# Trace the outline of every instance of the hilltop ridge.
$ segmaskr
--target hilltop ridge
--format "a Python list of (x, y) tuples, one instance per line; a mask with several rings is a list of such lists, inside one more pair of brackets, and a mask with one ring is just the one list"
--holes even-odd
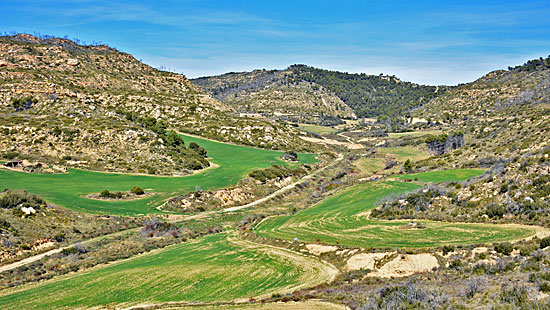
[(307, 120), (315, 122), (316, 117), (323, 116), (346, 118), (390, 116), (401, 116), (407, 113), (413, 108), (419, 107), (452, 88), (448, 86), (433, 86), (421, 85), (409, 82), (405, 82), (394, 76), (357, 74), (320, 69), (304, 65), (295, 64), (283, 70), (254, 70), (250, 72), (232, 72), (217, 76), (202, 77), (190, 80), (197, 86), (222, 102), (234, 107), (239, 111), (274, 114), (293, 114), (297, 117), (301, 116)]

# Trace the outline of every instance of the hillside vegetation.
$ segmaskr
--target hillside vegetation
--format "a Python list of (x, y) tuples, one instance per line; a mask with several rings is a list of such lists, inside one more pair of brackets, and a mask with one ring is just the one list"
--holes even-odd
[(152, 174), (183, 174), (209, 166), (204, 153), (197, 152), (198, 148), (191, 148), (168, 131), (182, 131), (224, 141), (273, 149), (311, 150), (311, 145), (297, 137), (297, 129), (264, 121), (236, 118), (228, 115), (228, 108), (193, 86), (183, 75), (157, 70), (138, 61), (133, 57), (104, 45), (83, 46), (66, 39), (46, 37), (42, 38), (22, 34), (13, 36), (0, 37), (0, 156), (6, 159), (28, 159), (34, 162), (42, 162), (42, 166), (56, 165), (123, 172), (136, 172)]
[(466, 137), (465, 147), (446, 155), (445, 162), (454, 164), (485, 165), (490, 165), (501, 160), (509, 160), (519, 155), (527, 156), (531, 153), (538, 152), (549, 146), (548, 131), (550, 127), (550, 69), (547, 65), (548, 59), (527, 62), (525, 65), (505, 70), (494, 71), (469, 84), (463, 85), (437, 98), (414, 112), (417, 116), (430, 120), (432, 125), (439, 124), (450, 131), (456, 132), (461, 131)]
[(279, 113), (297, 115), (302, 115), (306, 120), (319, 115), (337, 117), (354, 117), (354, 112), (339, 97), (319, 84), (313, 83), (297, 78), (294, 72), (290, 68), (285, 70), (256, 70), (249, 72), (228, 73), (223, 75), (193, 79), (193, 83), (217, 99), (233, 107), (240, 112), (269, 113), (267, 114)]
[(312, 116), (363, 117), (395, 116), (404, 114), (412, 108), (421, 106), (450, 88), (445, 86), (426, 86), (408, 82), (404, 82), (393, 76), (356, 74), (325, 70), (303, 65), (293, 65), (283, 70), (256, 70), (249, 72), (228, 73), (223, 75), (193, 79), (193, 83), (216, 98), (244, 112), (288, 113)]

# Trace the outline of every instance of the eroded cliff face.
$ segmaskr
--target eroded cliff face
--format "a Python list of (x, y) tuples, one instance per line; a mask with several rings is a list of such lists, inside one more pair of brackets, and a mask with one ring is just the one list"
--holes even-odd
[(434, 155), (441, 155), (453, 150), (463, 147), (465, 144), (464, 134), (454, 134), (449, 136), (445, 139), (435, 139), (431, 141), (426, 142), (428, 150)]

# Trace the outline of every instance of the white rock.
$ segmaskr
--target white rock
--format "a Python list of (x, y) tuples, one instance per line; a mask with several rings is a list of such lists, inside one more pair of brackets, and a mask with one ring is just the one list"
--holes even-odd
[(79, 63), (80, 62), (76, 59), (68, 59), (67, 62), (68, 65), (73, 66), (77, 66)]
[(33, 214), (37, 213), (36, 212), (36, 210), (32, 207), (26, 208), (28, 207), (21, 207), (21, 209), (24, 213), (28, 215)]

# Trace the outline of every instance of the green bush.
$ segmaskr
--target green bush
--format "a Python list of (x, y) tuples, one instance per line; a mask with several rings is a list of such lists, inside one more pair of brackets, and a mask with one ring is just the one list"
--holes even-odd
[(33, 207), (35, 210), (45, 204), (45, 201), (37, 195), (31, 194), (23, 190), (8, 190), (0, 199), (0, 208), (11, 209), (19, 206), (24, 207)]
[(491, 218), (501, 218), (506, 212), (506, 208), (503, 206), (499, 204), (492, 204), (488, 206), (486, 210), (486, 214)]
[(123, 196), (122, 192), (109, 192), (108, 190), (104, 190), (100, 193), (100, 197), (105, 198), (119, 199), (123, 197)]
[(511, 243), (507, 242), (503, 242), (496, 245), (495, 244), (494, 250), (498, 253), (505, 255), (509, 255), (512, 253), (513, 249), (513, 247)]
[(444, 245), (442, 248), (443, 254), (445, 255), (449, 253), (454, 251), (455, 250), (455, 246), (451, 245)]
[(137, 186), (135, 186), (131, 189), (131, 193), (135, 194), (136, 195), (141, 195), (145, 194), (144, 190), (141, 188)]
[(540, 248), (543, 249), (549, 246), (550, 246), (550, 237), (545, 237), (540, 240)]
[(407, 159), (404, 164), (404, 168), (405, 172), (411, 172), (412, 170), (412, 164), (410, 160), (411, 159)]

